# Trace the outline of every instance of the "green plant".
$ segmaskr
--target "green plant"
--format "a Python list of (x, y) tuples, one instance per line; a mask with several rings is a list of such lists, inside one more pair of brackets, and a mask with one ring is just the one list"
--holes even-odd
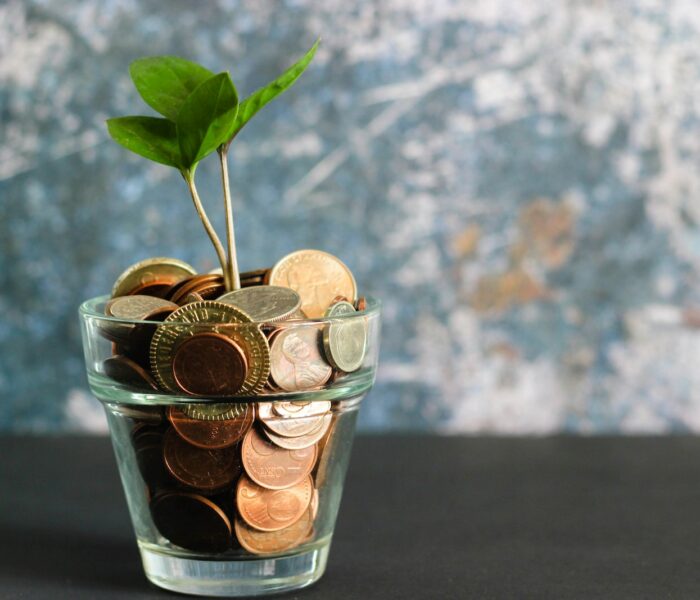
[[(130, 74), (135, 86), (144, 101), (163, 117), (131, 116), (107, 119), (107, 127), (112, 138), (127, 149), (153, 161), (178, 169), (185, 180), (196, 210), (214, 247), (221, 265), (227, 290), (241, 288), (235, 243), (235, 232), (228, 171), (228, 152), (232, 142), (242, 129), (261, 108), (293, 85), (312, 60), (319, 44), (318, 40), (304, 56), (281, 75), (240, 102), (233, 82), (227, 72), (215, 74), (204, 67), (188, 60), (173, 56), (160, 56), (139, 58), (130, 65)], [(216, 151), (219, 159), (226, 218), (226, 233), (227, 245), (225, 250), (204, 209), (195, 184), (195, 172), (199, 162)]]

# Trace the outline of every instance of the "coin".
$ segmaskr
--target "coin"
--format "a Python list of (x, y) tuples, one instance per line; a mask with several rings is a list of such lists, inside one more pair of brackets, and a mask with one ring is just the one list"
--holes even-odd
[(300, 519), (290, 526), (280, 530), (272, 532), (259, 531), (251, 527), (242, 519), (236, 518), (234, 522), (235, 535), (242, 547), (254, 554), (274, 554), (289, 550), (304, 542), (313, 529), (313, 519), (311, 507), (309, 508)]
[(163, 462), (162, 446), (163, 442), (163, 434), (161, 430), (152, 426), (146, 425), (132, 432), (132, 443), (135, 455), (136, 463), (142, 478), (149, 489), (153, 493), (165, 487), (169, 482), (170, 478)]
[(151, 502), (150, 507), (153, 521), (160, 534), (175, 545), (193, 551), (211, 553), (222, 553), (230, 547), (232, 530), (230, 521), (222, 509), (208, 499), (200, 495), (192, 493), (170, 492), (155, 497)]
[(301, 305), (301, 299), (295, 291), (289, 288), (268, 285), (241, 289), (226, 293), (218, 298), (218, 302), (229, 303), (239, 308), (248, 314), (256, 322), (271, 322), (283, 320), (294, 314)]
[(367, 306), (367, 302), (365, 297), (361, 295), (355, 303), (355, 307), (358, 312), (363, 312), (366, 310)]
[(173, 428), (164, 435), (163, 450), (164, 463), (170, 473), (179, 481), (188, 486), (202, 490), (216, 490), (224, 487), (236, 479), (241, 471), (241, 463), (238, 450), (235, 446), (222, 449), (205, 449), (194, 446), (185, 441)]
[(177, 304), (164, 299), (150, 296), (140, 295), (130, 295), (117, 297), (109, 301), (105, 308), (106, 314), (113, 317), (126, 320), (134, 320), (138, 321), (149, 320), (162, 314), (169, 314), (178, 308)]
[(320, 351), (321, 331), (317, 325), (300, 325), (283, 330), (274, 337), (270, 350), (270, 373), (275, 383), (285, 391), (295, 391), (311, 389), (323, 385), (331, 376), (332, 368), (325, 360)]
[(301, 518), (310, 505), (313, 491), (312, 479), (308, 476), (295, 486), (281, 490), (271, 490), (260, 486), (243, 474), (239, 480), (237, 487), (236, 500), (239, 514), (249, 526), (262, 531), (277, 531), (290, 526)]
[(185, 305), (167, 317), (163, 325), (158, 327), (153, 337), (150, 348), (150, 357), (151, 369), (159, 385), (168, 391), (175, 392), (179, 390), (172, 368), (172, 363), (176, 347), (186, 338), (202, 332), (208, 327), (210, 331), (224, 334), (232, 339), (245, 353), (248, 369), (244, 382), (237, 393), (241, 395), (253, 395), (262, 390), (269, 374), (269, 347), (265, 337), (258, 327), (252, 324), (249, 316), (231, 305), (212, 301), (204, 301)]
[(283, 489), (296, 485), (310, 474), (315, 464), (317, 452), (316, 447), (312, 446), (301, 450), (288, 450), (275, 446), (261, 436), (254, 428), (250, 428), (243, 441), (241, 451), (243, 465), (248, 476), (256, 483), (263, 487), (270, 489)]
[[(324, 416), (330, 409), (330, 401), (316, 401), (312, 402), (298, 403), (288, 402), (282, 403), (262, 402), (258, 403), (257, 416), (270, 431), (286, 437), (296, 437), (306, 435), (316, 430), (322, 422)], [(276, 406), (281, 404), (290, 405), (289, 408)]]
[(319, 507), (319, 495), (318, 488), (314, 487), (312, 498), (310, 505), (311, 517), (312, 521), (315, 520), (318, 513)]
[(206, 299), (210, 299), (219, 295), (225, 291), (223, 280), (223, 276), (216, 274), (203, 274), (191, 277), (185, 282), (173, 289), (169, 291), (171, 301), (181, 305), (185, 302), (186, 298), (189, 294), (196, 294)]
[(317, 428), (307, 434), (296, 437), (286, 437), (275, 433), (266, 427), (264, 429), (265, 435), (276, 445), (291, 450), (299, 450), (313, 445), (317, 442), (324, 436), (330, 425), (332, 417), (332, 413), (326, 413), (322, 418)]
[(134, 293), (142, 293), (150, 286), (172, 285), (179, 281), (196, 273), (195, 269), (188, 264), (177, 259), (164, 257), (157, 257), (141, 261), (129, 267), (117, 279), (112, 290), (112, 297), (124, 296)]
[(148, 372), (132, 360), (122, 355), (118, 355), (106, 359), (102, 364), (102, 369), (106, 376), (124, 385), (132, 387), (157, 391), (158, 387), (155, 381)]
[[(326, 358), (335, 368), (347, 373), (355, 371), (361, 367), (365, 355), (367, 342), (367, 326), (365, 318), (361, 317), (350, 318), (334, 320), (324, 327), (323, 341)], [(348, 302), (342, 301), (334, 304), (327, 310), (324, 316), (332, 320), (336, 317), (356, 314), (355, 308)]]
[(172, 363), (173, 376), (179, 388), (187, 394), (207, 396), (224, 395), (233, 395), (242, 387), (247, 374), (247, 360), (243, 349), (230, 338), (215, 332), (196, 333), (186, 338), (176, 347)]
[(336, 412), (327, 432), (317, 444), (320, 458), (317, 462), (313, 475), (315, 483), (317, 489), (323, 489), (331, 475), (331, 469), (334, 462), (334, 457), (335, 453), (334, 446), (338, 439), (336, 436), (339, 420)]
[(272, 268), (268, 280), (268, 284), (291, 288), (299, 293), (302, 301), (301, 309), (310, 318), (317, 318), (322, 317), (325, 311), (336, 296), (341, 295), (354, 302), (356, 297), (357, 289), (353, 275), (346, 265), (336, 257), (328, 253), (316, 250), (299, 250), (284, 257)]
[(203, 420), (191, 418), (176, 406), (170, 406), (168, 410), (168, 418), (179, 435), (192, 444), (201, 448), (214, 449), (226, 448), (238, 442), (245, 435), (252, 425), (254, 420), (254, 410), (252, 406), (246, 405), (246, 410), (244, 414), (236, 418), (224, 420)]
[(181, 406), (181, 410), (188, 416), (194, 419), (203, 420), (226, 420), (233, 419), (245, 416), (247, 411), (252, 409), (249, 404), (243, 403), (213, 403), (207, 402), (205, 403), (192, 403)]

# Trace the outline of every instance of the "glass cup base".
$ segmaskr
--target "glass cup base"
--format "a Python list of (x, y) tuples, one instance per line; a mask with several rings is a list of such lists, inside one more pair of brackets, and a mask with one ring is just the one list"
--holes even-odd
[(325, 571), (330, 545), (330, 541), (309, 551), (289, 556), (240, 560), (199, 560), (174, 556), (159, 551), (150, 544), (139, 542), (139, 547), (146, 576), (155, 585), (168, 590), (186, 594), (209, 596), (232, 597), (264, 595), (299, 589), (310, 585), (319, 579)]

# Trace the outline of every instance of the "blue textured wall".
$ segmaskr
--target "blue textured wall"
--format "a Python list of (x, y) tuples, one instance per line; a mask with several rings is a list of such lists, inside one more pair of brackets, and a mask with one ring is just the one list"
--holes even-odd
[[(244, 2), (9, 0), (0, 5), (0, 428), (98, 428), (104, 422), (86, 390), (75, 309), (82, 298), (106, 292), (124, 266), (149, 255), (175, 255), (207, 270), (215, 260), (177, 173), (131, 155), (106, 139), (105, 117), (145, 112), (126, 74), (129, 61), (143, 54), (177, 53), (218, 69), (230, 69), (240, 91), (246, 94), (281, 71), (321, 33), (325, 40), (316, 60), (294, 89), (264, 110), (237, 140), (232, 160), (242, 268), (267, 266), (292, 249), (315, 246), (338, 254), (352, 267), (363, 289), (383, 298), (386, 307), (381, 372), (361, 417), (364, 428), (438, 428), (445, 431), (658, 431), (700, 429), (700, 293), (700, 44), (700, 8), (693, 2), (462, 1), (422, 0)], [(215, 164), (204, 165), (198, 174), (203, 198), (210, 198), (212, 218), (221, 224)]]

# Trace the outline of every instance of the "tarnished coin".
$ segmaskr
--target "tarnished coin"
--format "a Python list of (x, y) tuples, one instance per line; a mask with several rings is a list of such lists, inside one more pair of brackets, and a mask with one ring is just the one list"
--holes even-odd
[(243, 465), (248, 476), (256, 483), (268, 489), (282, 489), (290, 487), (299, 483), (311, 473), (316, 461), (317, 451), (315, 445), (301, 450), (288, 450), (278, 447), (266, 440), (254, 428), (250, 428), (243, 441), (241, 451)]
[(237, 487), (236, 500), (239, 514), (247, 524), (256, 529), (263, 531), (277, 531), (290, 526), (301, 518), (310, 506), (313, 490), (313, 484), (311, 478), (307, 476), (304, 480), (292, 487), (282, 490), (273, 490), (267, 489), (257, 484), (243, 474), (239, 480)]
[(310, 318), (321, 318), (336, 296), (344, 296), (354, 303), (357, 293), (356, 284), (353, 275), (346, 265), (336, 257), (328, 253), (316, 250), (299, 250), (284, 257), (273, 267), (269, 275), (268, 284), (273, 285), (292, 288), (300, 295), (302, 302), (301, 309)]
[(131, 359), (121, 355), (117, 355), (106, 359), (102, 364), (103, 371), (106, 376), (124, 385), (153, 391), (157, 391), (158, 387), (155, 381), (148, 372)]
[[(330, 323), (324, 328), (323, 339), (325, 354), (328, 361), (336, 368), (347, 373), (355, 371), (360, 368), (364, 359), (367, 345), (367, 326), (366, 319), (362, 317), (339, 319)], [(350, 302), (341, 301), (334, 304), (327, 310), (324, 316), (331, 319), (348, 315), (353, 315), (357, 312)]]
[(186, 281), (175, 287), (170, 289), (168, 293), (171, 301), (180, 305), (184, 304), (190, 294), (200, 296), (204, 299), (211, 299), (220, 295), (225, 291), (223, 279), (223, 276), (216, 274), (203, 274), (191, 277)]
[(322, 335), (318, 325), (301, 325), (280, 331), (273, 339), (270, 351), (270, 373), (275, 383), (285, 391), (295, 391), (311, 389), (322, 386), (331, 377), (332, 369), (321, 354), (320, 347)]
[(255, 322), (272, 322), (286, 319), (294, 314), (301, 307), (301, 298), (295, 291), (290, 288), (269, 285), (241, 289), (226, 293), (218, 298), (219, 302), (229, 303), (239, 308), (251, 316)]
[(242, 439), (254, 422), (254, 409), (252, 405), (247, 405), (245, 413), (237, 418), (222, 420), (203, 420), (191, 418), (178, 408), (174, 406), (168, 408), (168, 418), (179, 435), (192, 444), (201, 448), (214, 449), (226, 448), (235, 444)]
[(157, 496), (149, 503), (154, 524), (162, 536), (177, 546), (197, 552), (218, 553), (226, 551), (231, 545), (232, 528), (229, 520), (224, 511), (210, 500), (198, 494), (188, 493), (169, 492)]
[(248, 369), (246, 356), (242, 348), (228, 336), (213, 332), (203, 332), (187, 337), (176, 347), (172, 363), (173, 376), (179, 388), (187, 394), (204, 396), (233, 395), (240, 389), (246, 378)]
[[(258, 403), (257, 416), (270, 431), (286, 437), (296, 437), (306, 435), (316, 430), (321, 423), (325, 414), (329, 411), (331, 406), (329, 401), (315, 401), (302, 403), (286, 402), (282, 403), (262, 402)], [(288, 405), (288, 407), (278, 407), (278, 405)]]
[(317, 428), (305, 435), (294, 437), (286, 437), (275, 433), (266, 427), (264, 429), (265, 435), (276, 445), (291, 450), (299, 450), (313, 445), (317, 442), (324, 436), (330, 425), (332, 418), (332, 414), (327, 412), (322, 418)]
[(105, 311), (107, 315), (120, 319), (141, 321), (146, 320), (150, 320), (163, 314), (168, 315), (178, 308), (177, 304), (164, 299), (151, 296), (139, 295), (131, 295), (117, 297), (109, 301), (105, 307)]
[(170, 473), (178, 480), (185, 485), (202, 490), (210, 491), (222, 488), (234, 481), (241, 474), (241, 463), (238, 449), (234, 446), (222, 449), (205, 449), (194, 446), (185, 441), (174, 429), (170, 429), (164, 436), (163, 451), (164, 463)]
[(112, 297), (124, 296), (135, 293), (142, 293), (150, 286), (171, 286), (181, 280), (196, 274), (195, 269), (188, 264), (177, 259), (164, 257), (157, 257), (141, 261), (129, 267), (117, 279), (112, 290)]
[(244, 403), (213, 403), (208, 402), (204, 403), (193, 403), (184, 405), (179, 408), (188, 416), (194, 419), (203, 420), (229, 420), (244, 417), (248, 410), (252, 410), (251, 405)]
[(253, 554), (273, 554), (282, 552), (292, 549), (306, 541), (313, 528), (313, 517), (311, 508), (309, 508), (298, 521), (290, 526), (280, 530), (272, 532), (259, 531), (251, 527), (242, 519), (236, 518), (234, 524), (235, 534), (241, 546)]
[(244, 351), (248, 369), (245, 379), (237, 393), (241, 395), (254, 395), (263, 389), (269, 373), (269, 348), (266, 337), (244, 312), (231, 305), (212, 301), (204, 301), (186, 305), (169, 315), (153, 336), (150, 348), (150, 362), (153, 373), (160, 386), (169, 391), (176, 392), (180, 389), (173, 373), (172, 364), (176, 348), (188, 337), (207, 331), (221, 333), (232, 339)]

